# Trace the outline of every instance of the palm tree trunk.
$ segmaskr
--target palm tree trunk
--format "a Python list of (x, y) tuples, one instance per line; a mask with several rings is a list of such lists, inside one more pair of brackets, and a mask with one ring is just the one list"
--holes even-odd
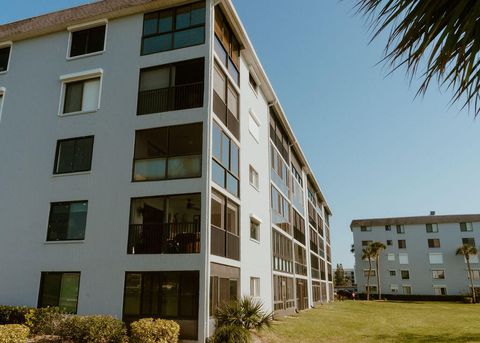
[(372, 267), (371, 260), (369, 257), (369, 270), (367, 278), (367, 302), (370, 298), (370, 278)]
[(379, 254), (376, 258), (376, 270), (377, 284), (378, 300), (381, 300), (381, 294), (380, 277), (380, 271), (379, 273), (380, 265), (380, 258)]
[(476, 303), (476, 294), (474, 286), (473, 277), (471, 268), (470, 263), (469, 256), (464, 256), (466, 257), (467, 267), (469, 275), (471, 285), (471, 289), (472, 295), (473, 303)]

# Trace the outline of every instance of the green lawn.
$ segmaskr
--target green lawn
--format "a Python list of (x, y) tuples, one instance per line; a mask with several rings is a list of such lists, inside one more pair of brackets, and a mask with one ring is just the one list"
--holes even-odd
[(281, 318), (274, 322), (272, 329), (260, 332), (261, 342), (268, 343), (291, 342), (313, 343), (324, 342), (408, 342), (480, 342), (480, 305), (440, 302), (412, 302), (342, 301), (324, 305), (297, 315)]

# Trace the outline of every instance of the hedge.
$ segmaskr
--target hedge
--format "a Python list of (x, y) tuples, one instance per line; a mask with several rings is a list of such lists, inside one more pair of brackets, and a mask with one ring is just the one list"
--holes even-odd
[(0, 305), (0, 325), (11, 324), (25, 324), (25, 316), (31, 308), (24, 306), (10, 306)]
[(58, 331), (62, 321), (65, 315), (61, 311), (58, 307), (46, 307), (44, 308), (30, 309), (25, 316), (25, 323), (30, 329), (33, 334), (56, 335)]
[(29, 330), (27, 326), (16, 324), (12, 324), (8, 325), (0, 325), (0, 343), (25, 343), (29, 335)]
[(101, 315), (84, 316), (70, 315), (66, 315), (60, 323), (58, 332), (56, 334), (66, 340), (70, 340), (76, 343), (123, 343), (128, 342), (125, 325), (122, 321), (111, 316)]
[(180, 330), (180, 326), (176, 322), (169, 320), (155, 319), (149, 318), (145, 318), (131, 323), (131, 336), (130, 343), (177, 343)]

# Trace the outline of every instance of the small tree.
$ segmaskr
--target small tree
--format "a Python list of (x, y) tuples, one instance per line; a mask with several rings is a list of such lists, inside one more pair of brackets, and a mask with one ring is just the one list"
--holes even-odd
[(478, 254), (477, 248), (469, 244), (465, 244), (456, 249), (456, 255), (462, 255), (465, 259), (467, 264), (467, 268), (470, 280), (471, 292), (474, 304), (475, 302), (476, 304), (476, 294), (474, 285), (473, 280), (473, 276), (470, 263), (470, 256), (474, 256)]
[(368, 259), (369, 265), (369, 267), (367, 279), (367, 288), (366, 286), (367, 292), (367, 300), (371, 299), (370, 298), (370, 277), (372, 269), (372, 258), (374, 258), (374, 251), (372, 250), (372, 246), (370, 243), (367, 247), (362, 250), (362, 259)]
[(381, 300), (381, 296), (380, 275), (380, 259), (381, 253), (385, 248), (386, 250), (386, 245), (381, 242), (377, 241), (372, 243), (371, 242), (371, 246), (375, 260), (376, 269), (377, 289), (378, 295), (378, 299)]
[(343, 266), (342, 264), (337, 264), (334, 277), (334, 282), (335, 286), (342, 286), (346, 285), (346, 280), (344, 271)]

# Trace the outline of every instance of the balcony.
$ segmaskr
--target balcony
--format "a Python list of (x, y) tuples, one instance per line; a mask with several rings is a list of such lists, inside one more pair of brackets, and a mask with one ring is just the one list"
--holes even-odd
[(199, 223), (154, 223), (152, 224), (133, 224), (129, 226), (128, 249), (128, 254), (188, 254), (200, 252), (200, 227)]
[(305, 244), (305, 234), (296, 227), (294, 225), (294, 237), (295, 239), (303, 244)]
[(236, 260), (240, 260), (240, 240), (239, 236), (224, 230), (218, 228), (212, 225), (211, 230), (211, 254)]
[(295, 274), (302, 275), (307, 275), (307, 266), (303, 264), (296, 262), (295, 263)]
[(319, 279), (320, 279), (320, 274), (319, 270), (312, 267), (312, 269), (311, 267), (312, 278)]
[(311, 241), (310, 242), (310, 250), (313, 252), (318, 253), (318, 246), (315, 242)]
[(203, 97), (204, 83), (202, 82), (179, 85), (165, 88), (140, 91), (138, 94), (138, 105), (137, 114), (140, 115), (155, 113), (201, 107), (203, 106)]

